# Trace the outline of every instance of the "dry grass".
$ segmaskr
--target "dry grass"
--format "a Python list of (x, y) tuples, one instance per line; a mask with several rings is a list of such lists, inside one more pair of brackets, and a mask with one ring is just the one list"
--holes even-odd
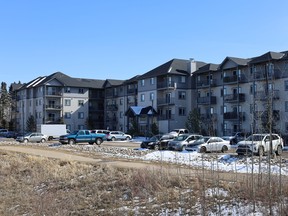
[[(200, 173), (196, 175), (179, 175), (152, 170), (127, 169), (113, 168), (105, 166), (50, 159), (22, 154), (6, 152), (0, 152), (0, 215), (47, 215), (59, 215), (63, 216), (70, 215), (157, 215), (164, 213), (171, 215), (176, 212), (189, 215), (206, 215), (210, 212), (219, 212), (227, 206), (239, 208), (243, 205), (250, 205), (252, 210), (257, 206), (257, 211), (262, 211), (264, 215), (269, 213), (269, 206), (273, 205), (274, 214), (283, 215), (288, 211), (287, 203), (288, 193), (288, 186), (287, 181), (280, 186), (279, 178), (274, 177), (268, 182), (267, 176), (248, 176), (238, 181), (223, 181), (219, 180), (217, 173), (207, 178)], [(227, 195), (220, 191), (227, 191)]]

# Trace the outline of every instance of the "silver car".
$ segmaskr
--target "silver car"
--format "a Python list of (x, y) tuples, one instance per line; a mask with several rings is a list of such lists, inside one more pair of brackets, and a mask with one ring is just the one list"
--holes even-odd
[(42, 143), (47, 141), (48, 140), (48, 136), (41, 134), (43, 133), (31, 132), (33, 133), (28, 133), (23, 136), (18, 136), (16, 139), (16, 141), (27, 143), (28, 142), (40, 142)]
[(180, 135), (171, 141), (169, 141), (168, 145), (168, 149), (170, 150), (174, 150), (181, 151), (185, 149), (188, 144), (190, 144), (203, 137), (202, 135), (194, 134), (183, 134), (181, 135)]
[(121, 131), (110, 131), (107, 137), (107, 140), (115, 141), (116, 140), (131, 140), (132, 138), (132, 136)]

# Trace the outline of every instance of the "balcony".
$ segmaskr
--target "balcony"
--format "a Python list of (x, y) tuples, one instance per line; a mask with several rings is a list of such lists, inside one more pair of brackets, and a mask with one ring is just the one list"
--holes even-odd
[(272, 98), (275, 100), (279, 100), (280, 96), (278, 95), (280, 95), (280, 91), (278, 90), (272, 90), (274, 91), (269, 91), (268, 93), (265, 91), (259, 91), (255, 92), (254, 98), (255, 100), (266, 101), (270, 93), (271, 95), (272, 93)]
[(46, 93), (46, 97), (61, 97), (62, 96), (62, 92), (60, 91), (47, 91)]
[(224, 120), (236, 121), (237, 120), (245, 121), (245, 113), (241, 112), (226, 112), (225, 114), (224, 112), (223, 118), (224, 116)]
[(46, 105), (45, 108), (46, 106), (46, 110), (61, 110), (62, 108), (62, 106), (60, 105)]
[(256, 80), (260, 81), (258, 80), (263, 80), (267, 79), (269, 80), (273, 79), (277, 79), (281, 78), (281, 71), (279, 69), (275, 69), (271, 71), (266, 71), (264, 68), (263, 70), (259, 70), (255, 71), (253, 75), (252, 74), (252, 79)]
[(226, 76), (223, 78), (223, 82), (227, 84), (230, 83), (242, 83), (247, 82), (247, 78), (243, 75), (245, 74), (240, 74), (242, 75), (238, 75)]
[(199, 88), (204, 87), (202, 88), (209, 87), (213, 87), (217, 86), (217, 80), (215, 79), (210, 79), (212, 80), (201, 81), (197, 82), (197, 87)]
[(106, 106), (107, 111), (117, 111), (118, 110), (118, 106), (114, 104), (111, 104)]
[[(261, 120), (263, 122), (268, 122), (269, 120), (269, 116), (267, 111), (257, 111), (253, 114), (255, 114), (254, 116), (255, 120)], [(280, 119), (280, 110), (273, 110), (272, 113), (272, 120), (275, 121), (279, 121)]]
[(241, 102), (245, 102), (245, 94), (241, 93), (239, 94), (228, 94), (224, 95), (224, 102), (231, 103)]
[(200, 117), (201, 121), (216, 121), (217, 119), (217, 114), (215, 113), (211, 114), (207, 113), (209, 114), (201, 114)]
[(168, 114), (166, 115), (160, 115), (158, 116), (158, 120), (175, 120), (175, 115), (173, 114), (169, 114), (171, 115)]
[(157, 105), (160, 106), (171, 105), (175, 105), (175, 98), (158, 98), (157, 101)]
[(200, 105), (212, 105), (216, 104), (216, 96), (209, 96), (205, 97), (201, 97), (197, 98), (197, 103)]
[(176, 82), (172, 81), (163, 81), (161, 82), (157, 82), (157, 88), (158, 90), (163, 89), (175, 89), (177, 85)]

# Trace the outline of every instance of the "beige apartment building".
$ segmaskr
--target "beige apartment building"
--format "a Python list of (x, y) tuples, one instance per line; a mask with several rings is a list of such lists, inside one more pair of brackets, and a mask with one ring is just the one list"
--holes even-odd
[(128, 131), (132, 126), (132, 122), (136, 121), (143, 134), (150, 130), (150, 124), (154, 123), (158, 125), (160, 132), (165, 133), (175, 128), (184, 128), (190, 111), (197, 107), (201, 117), (202, 134), (222, 136), (240, 132), (252, 133), (257, 132), (267, 132), (270, 126), (274, 132), (280, 133), (285, 138), (288, 134), (288, 51), (284, 52), (268, 52), (260, 56), (248, 58), (227, 57), (219, 64), (206, 63), (193, 60), (173, 59), (141, 75), (136, 76), (128, 80), (115, 80), (111, 79), (103, 80), (72, 78), (59, 72), (46, 77), (40, 77), (22, 86), (17, 92), (17, 123), (22, 130), (29, 115), (34, 115), (38, 124), (64, 122), (71, 130), (90, 127), (117, 130)]

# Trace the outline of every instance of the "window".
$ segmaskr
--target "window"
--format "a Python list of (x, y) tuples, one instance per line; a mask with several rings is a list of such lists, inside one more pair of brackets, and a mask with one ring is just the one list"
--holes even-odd
[(119, 115), (120, 118), (123, 118), (123, 112), (121, 111)]
[(78, 106), (84, 106), (84, 100), (78, 100)]
[(144, 86), (145, 84), (145, 80), (143, 78), (141, 81), (141, 86)]
[(285, 91), (288, 91), (288, 80), (286, 80), (285, 82), (284, 80), (285, 87)]
[(178, 112), (179, 116), (185, 116), (186, 114), (186, 109), (183, 107), (179, 107), (179, 108)]
[(185, 76), (181, 76), (180, 79), (181, 84), (182, 83), (186, 83), (186, 77)]
[(78, 112), (78, 119), (84, 119), (84, 112)]
[(143, 94), (141, 94), (141, 102), (144, 102), (145, 100), (145, 95)]
[(123, 105), (123, 98), (121, 98), (120, 101), (120, 105)]
[(65, 99), (64, 103), (66, 107), (67, 106), (71, 106), (71, 100), (69, 99)]
[(186, 92), (184, 91), (180, 91), (178, 94), (178, 99), (185, 100), (186, 98)]
[(153, 101), (154, 99), (154, 93), (150, 93), (150, 101)]
[(83, 88), (79, 88), (78, 91), (79, 94), (84, 94), (84, 89)]
[(43, 105), (42, 104), (42, 99), (40, 99), (39, 102), (39, 106)]
[(285, 101), (285, 112), (288, 112), (288, 101)]
[(250, 88), (250, 94), (253, 94), (255, 92), (256, 93), (257, 88), (257, 84), (253, 84), (255, 85), (251, 85)]
[(70, 93), (71, 92), (71, 88), (70, 87), (66, 87), (65, 89), (65, 93)]
[(69, 112), (65, 112), (64, 115), (65, 120), (66, 119), (70, 119), (71, 117), (71, 113)]
[(153, 85), (154, 85), (155, 81), (155, 78), (153, 77), (151, 78), (150, 79), (150, 84)]

